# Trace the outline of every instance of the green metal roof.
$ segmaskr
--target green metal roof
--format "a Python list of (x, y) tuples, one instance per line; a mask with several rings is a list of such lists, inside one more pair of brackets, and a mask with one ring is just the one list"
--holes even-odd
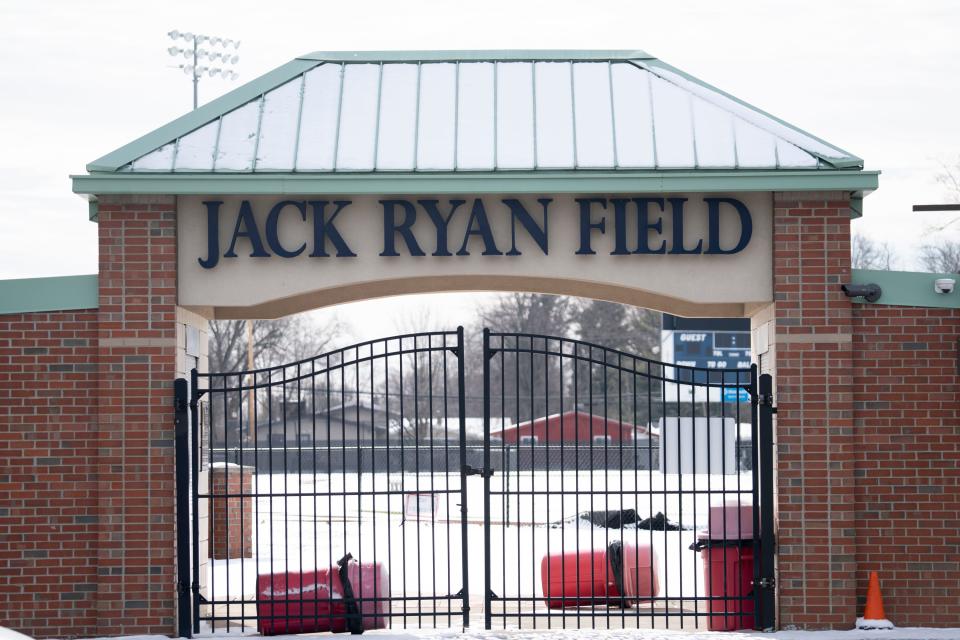
[(315, 52), (302, 56), (88, 164), (88, 175), (72, 176), (74, 191), (81, 194), (192, 193), (382, 193), (641, 191), (847, 190), (859, 193), (877, 188), (877, 173), (862, 171), (862, 160), (666, 64), (642, 51), (518, 51)]

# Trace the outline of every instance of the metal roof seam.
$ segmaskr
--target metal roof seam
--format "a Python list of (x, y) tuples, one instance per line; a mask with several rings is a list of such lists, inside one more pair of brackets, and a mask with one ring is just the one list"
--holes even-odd
[(650, 113), (651, 135), (653, 162), (653, 169), (659, 169), (659, 163), (657, 147), (656, 122), (656, 117), (654, 105), (653, 93), (652, 74), (645, 74), (645, 78), (647, 82), (647, 92), (648, 96)]
[(740, 167), (739, 148), (736, 135), (736, 120), (733, 116), (733, 114), (729, 114), (729, 119), (734, 156), (734, 169), (739, 169)]
[(613, 166), (616, 170), (619, 166), (617, 143), (616, 129), (616, 115), (612, 68), (612, 63), (607, 61), (607, 77), (609, 92), (611, 127), (611, 137), (613, 157)]
[(455, 65), (454, 94), (454, 117), (453, 124), (454, 128), (453, 135), (453, 159), (452, 163), (453, 171), (458, 171), (459, 149), (459, 136), (460, 132), (459, 128), (460, 108), (460, 68), (461, 64), (458, 60)]
[(177, 157), (179, 152), (180, 142), (181, 136), (176, 136), (169, 144), (173, 144), (173, 151), (171, 155), (171, 161), (170, 166), (169, 173), (175, 173), (176, 166), (177, 162)]
[(420, 126), (422, 93), (422, 62), (417, 61), (417, 76), (415, 94), (416, 95), (413, 134), (413, 140), (412, 171), (418, 170), (418, 162), (420, 146)]
[(378, 66), (376, 109), (374, 120), (373, 151), (372, 155), (371, 170), (375, 171), (378, 170), (379, 154), (380, 138), (381, 130), (380, 126), (382, 99), (383, 93), (383, 74), (384, 64), (381, 62)]
[(573, 147), (573, 169), (576, 170), (580, 168), (578, 147), (577, 124), (577, 113), (576, 104), (574, 67), (572, 61), (569, 66), (570, 84), (571, 112), (572, 137)]
[(344, 88), (346, 73), (346, 65), (340, 63), (338, 93), (338, 103), (336, 120), (334, 130), (333, 152), (331, 168), (331, 172), (338, 172), (338, 167), (340, 136), (340, 129), (343, 104)]
[(777, 169), (782, 168), (780, 163), (779, 152), (777, 142), (778, 138), (774, 137), (773, 140), (774, 165)]
[(222, 133), (223, 114), (217, 118), (217, 130), (211, 156), (211, 171), (216, 171), (216, 166), (218, 157), (221, 131)]
[(686, 94), (689, 113), (689, 122), (691, 130), (691, 144), (693, 156), (693, 169), (700, 169), (697, 145), (697, 135), (696, 124), (693, 101), (694, 97), (692, 93), (688, 92)]
[(257, 173), (257, 163), (260, 140), (262, 133), (262, 128), (263, 114), (265, 102), (265, 94), (262, 94), (259, 99), (258, 106), (258, 116), (256, 134), (254, 141), (254, 145), (251, 162), (251, 173)]
[(531, 139), (532, 147), (533, 169), (536, 170), (539, 166), (539, 151), (537, 145), (538, 140), (537, 131), (537, 102), (536, 79), (536, 73), (537, 63), (535, 62), (530, 65), (531, 73), (531, 100), (532, 132)]
[(291, 171), (295, 173), (298, 171), (298, 161), (303, 109), (306, 86), (306, 72), (301, 75), (301, 80), (299, 94), (299, 99), (297, 115), (297, 119), (294, 136), (294, 143), (292, 153)]
[(493, 104), (492, 116), (493, 122), (493, 158), (491, 170), (497, 171), (499, 163), (499, 146), (498, 142), (499, 132), (498, 112), (499, 108), (499, 65), (494, 63), (492, 66), (494, 75), (493, 80), (493, 96), (492, 94)]

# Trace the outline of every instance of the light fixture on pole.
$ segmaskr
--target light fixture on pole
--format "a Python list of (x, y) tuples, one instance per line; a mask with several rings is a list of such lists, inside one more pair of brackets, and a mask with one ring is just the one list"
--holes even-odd
[(176, 42), (182, 40), (187, 43), (183, 46), (174, 45), (166, 49), (171, 56), (181, 56), (189, 62), (177, 66), (193, 79), (193, 108), (196, 109), (198, 104), (198, 84), (201, 76), (205, 74), (212, 78), (218, 76), (226, 80), (235, 80), (239, 77), (233, 68), (240, 60), (237, 52), (241, 41), (232, 39), (172, 30), (166, 35)]

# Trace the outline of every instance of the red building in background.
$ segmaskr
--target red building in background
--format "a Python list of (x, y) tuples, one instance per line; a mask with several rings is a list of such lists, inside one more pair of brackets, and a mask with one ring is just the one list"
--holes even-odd
[(534, 436), (537, 444), (578, 442), (589, 443), (595, 438), (609, 437), (609, 442), (632, 441), (636, 435), (647, 436), (648, 430), (644, 427), (638, 426), (582, 411), (570, 411), (562, 414), (555, 414), (530, 421), (526, 421), (498, 431), (491, 431), (491, 437), (499, 438), (505, 443), (524, 444), (529, 436)]

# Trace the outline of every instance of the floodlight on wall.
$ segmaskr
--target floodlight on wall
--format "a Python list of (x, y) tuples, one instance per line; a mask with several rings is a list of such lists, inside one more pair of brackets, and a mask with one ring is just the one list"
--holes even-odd
[(848, 298), (856, 298), (861, 297), (868, 302), (876, 302), (882, 296), (882, 290), (880, 286), (876, 284), (855, 284), (852, 283), (840, 285), (843, 292)]
[[(175, 30), (171, 30), (166, 34), (174, 41), (183, 40), (189, 43), (183, 46), (172, 46), (167, 49), (170, 56), (182, 56), (191, 63), (177, 65), (184, 73), (191, 76), (193, 81), (193, 108), (196, 109), (198, 104), (198, 86), (200, 77), (205, 73), (210, 77), (220, 77), (226, 80), (236, 80), (239, 76), (237, 72), (230, 67), (239, 63), (239, 55), (229, 51), (217, 51), (212, 48), (221, 46), (225, 49), (232, 47), (235, 51), (240, 47), (240, 41), (231, 39)], [(202, 64), (205, 59), (211, 63), (219, 61), (219, 66), (206, 66)], [(200, 44), (205, 44), (208, 48), (199, 48)]]

